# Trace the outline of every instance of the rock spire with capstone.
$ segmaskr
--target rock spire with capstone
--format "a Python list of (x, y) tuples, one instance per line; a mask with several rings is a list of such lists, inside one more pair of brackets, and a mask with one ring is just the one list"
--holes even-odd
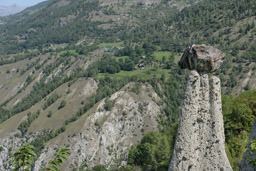
[(186, 49), (178, 65), (183, 69), (187, 68), (187, 69), (191, 70), (188, 80), (182, 110), (182, 114), (179, 118), (179, 125), (172, 159), (169, 167), (169, 171), (232, 171), (230, 164), (225, 151), (225, 141), (221, 97), (221, 83), (219, 78), (215, 76), (209, 78), (208, 73), (216, 71), (221, 65), (224, 59), (225, 54), (219, 50), (211, 46), (201, 45), (192, 45)]

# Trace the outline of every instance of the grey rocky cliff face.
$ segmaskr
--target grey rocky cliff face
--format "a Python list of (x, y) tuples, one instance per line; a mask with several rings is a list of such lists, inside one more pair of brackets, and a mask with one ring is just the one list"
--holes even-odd
[(8, 137), (4, 138), (0, 138), (0, 148), (1, 146), (0, 155), (0, 169), (1, 171), (8, 170), (7, 168), (9, 168), (9, 163), (11, 163), (9, 155), (10, 153), (14, 153), (12, 151), (12, 149), (16, 149), (24, 143), (25, 139), (21, 139), (16, 137), (9, 138), (11, 137)]
[(42, 153), (36, 162), (34, 170), (37, 171), (49, 161), (55, 152), (55, 149), (68, 144), (71, 153), (68, 160), (63, 165), (62, 171), (69, 171), (75, 168), (82, 168), (86, 163), (86, 167), (91, 168), (99, 164), (104, 165), (108, 168), (112, 166), (121, 166), (126, 164), (130, 147), (140, 141), (145, 133), (153, 130), (157, 130), (158, 123), (157, 120), (157, 116), (161, 113), (160, 106), (158, 106), (156, 102), (161, 100), (150, 85), (144, 84), (140, 85), (140, 92), (136, 94), (130, 91), (137, 83), (129, 83), (121, 90), (113, 94), (108, 100), (114, 102), (114, 105), (110, 111), (104, 109), (107, 99), (101, 101), (89, 116), (82, 117), (80, 121), (74, 122), (73, 126), (67, 128), (64, 134), (68, 134), (72, 130), (74, 125), (81, 125), (80, 129), (74, 136), (64, 137), (61, 134), (47, 143)]
[(182, 114), (179, 119), (179, 127), (172, 159), (169, 167), (169, 171), (181, 171), (185, 170), (192, 171), (207, 171), (211, 170), (230, 171), (232, 170), (225, 151), (225, 141), (222, 111), (221, 96), (221, 87), (219, 78), (212, 76), (209, 80), (207, 72), (200, 74), (196, 71), (192, 70), (187, 83), (187, 89), (185, 95), (184, 103), (182, 109)]
[[(60, 169), (62, 171), (70, 171), (75, 168), (79, 168), (79, 170), (86, 170), (85, 168), (91, 168), (97, 165), (102, 164), (109, 168), (112, 167), (118, 167), (126, 164), (128, 156), (129, 149), (140, 141), (146, 133), (158, 129), (158, 117), (161, 113), (161, 108), (163, 107), (161, 98), (156, 93), (151, 85), (144, 83), (137, 83), (131, 82), (115, 93), (99, 102), (85, 114), (81, 116), (78, 120), (67, 125), (65, 131), (46, 143), (44, 148), (38, 156), (33, 169), (34, 171), (38, 171), (47, 164), (54, 154), (56, 154), (56, 150), (64, 147), (68, 147), (71, 153)], [(27, 141), (30, 142), (36, 138), (48, 133), (48, 131), (39, 130), (31, 135), (30, 132), (25, 138), (20, 138), (16, 136), (19, 131), (15, 129), (7, 133), (3, 133), (0, 126), (0, 171), (8, 171), (12, 170), (10, 165), (11, 161), (10, 154), (13, 154), (15, 150)], [(95, 81), (86, 82), (78, 85), (82, 88), (76, 91), (83, 97), (98, 88)], [(111, 102), (113, 106), (111, 108), (105, 109), (106, 102)], [(74, 92), (67, 95), (77, 97)], [(139, 91), (134, 91), (134, 87), (139, 87)], [(89, 86), (84, 87), (84, 83)], [(75, 82), (71, 87), (75, 85), (77, 84)]]

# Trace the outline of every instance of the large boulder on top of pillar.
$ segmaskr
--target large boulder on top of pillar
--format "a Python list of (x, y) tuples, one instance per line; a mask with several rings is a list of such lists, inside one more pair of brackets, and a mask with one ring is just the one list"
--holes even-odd
[(183, 69), (197, 70), (199, 72), (213, 72), (217, 70), (221, 65), (222, 64), (225, 57), (225, 53), (224, 53), (218, 49), (211, 46), (207, 46), (203, 44), (201, 45), (193, 45), (187, 48), (181, 58), (179, 62), (179, 66)]

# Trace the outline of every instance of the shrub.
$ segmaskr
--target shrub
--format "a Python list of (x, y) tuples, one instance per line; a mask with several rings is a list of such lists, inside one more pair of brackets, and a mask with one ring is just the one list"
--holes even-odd
[(65, 107), (66, 103), (66, 101), (62, 100), (58, 108), (59, 111), (60, 109)]
[(107, 99), (105, 100), (104, 109), (107, 111), (111, 111), (111, 110), (113, 107), (115, 103), (114, 101)]

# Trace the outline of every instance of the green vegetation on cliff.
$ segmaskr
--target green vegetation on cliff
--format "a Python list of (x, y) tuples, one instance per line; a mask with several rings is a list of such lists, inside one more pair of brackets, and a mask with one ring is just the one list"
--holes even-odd
[(223, 95), (223, 111), (225, 131), (226, 143), (226, 151), (228, 155), (229, 160), (234, 170), (238, 170), (238, 163), (242, 160), (243, 154), (246, 150), (246, 146), (248, 143), (248, 138), (250, 134), (253, 123), (254, 124), (256, 116), (256, 90), (252, 90), (243, 93), (238, 96), (229, 96)]
[[(238, 96), (233, 96), (223, 95), (223, 113), (225, 130), (226, 146), (226, 151), (228, 155), (229, 160), (232, 166), (233, 170), (237, 171), (239, 162), (242, 160), (243, 155), (246, 150), (246, 147), (248, 143), (248, 138), (250, 134), (252, 126), (255, 120), (256, 116), (256, 90), (250, 90), (252, 91), (247, 91)], [(162, 133), (156, 132), (152, 132), (144, 136), (140, 143), (132, 148), (129, 153), (128, 163), (132, 168), (136, 166), (140, 166), (144, 170), (152, 169), (153, 170), (166, 170), (168, 166), (171, 159), (172, 151), (175, 139), (176, 131), (177, 125), (174, 124), (170, 131), (166, 131)]]

